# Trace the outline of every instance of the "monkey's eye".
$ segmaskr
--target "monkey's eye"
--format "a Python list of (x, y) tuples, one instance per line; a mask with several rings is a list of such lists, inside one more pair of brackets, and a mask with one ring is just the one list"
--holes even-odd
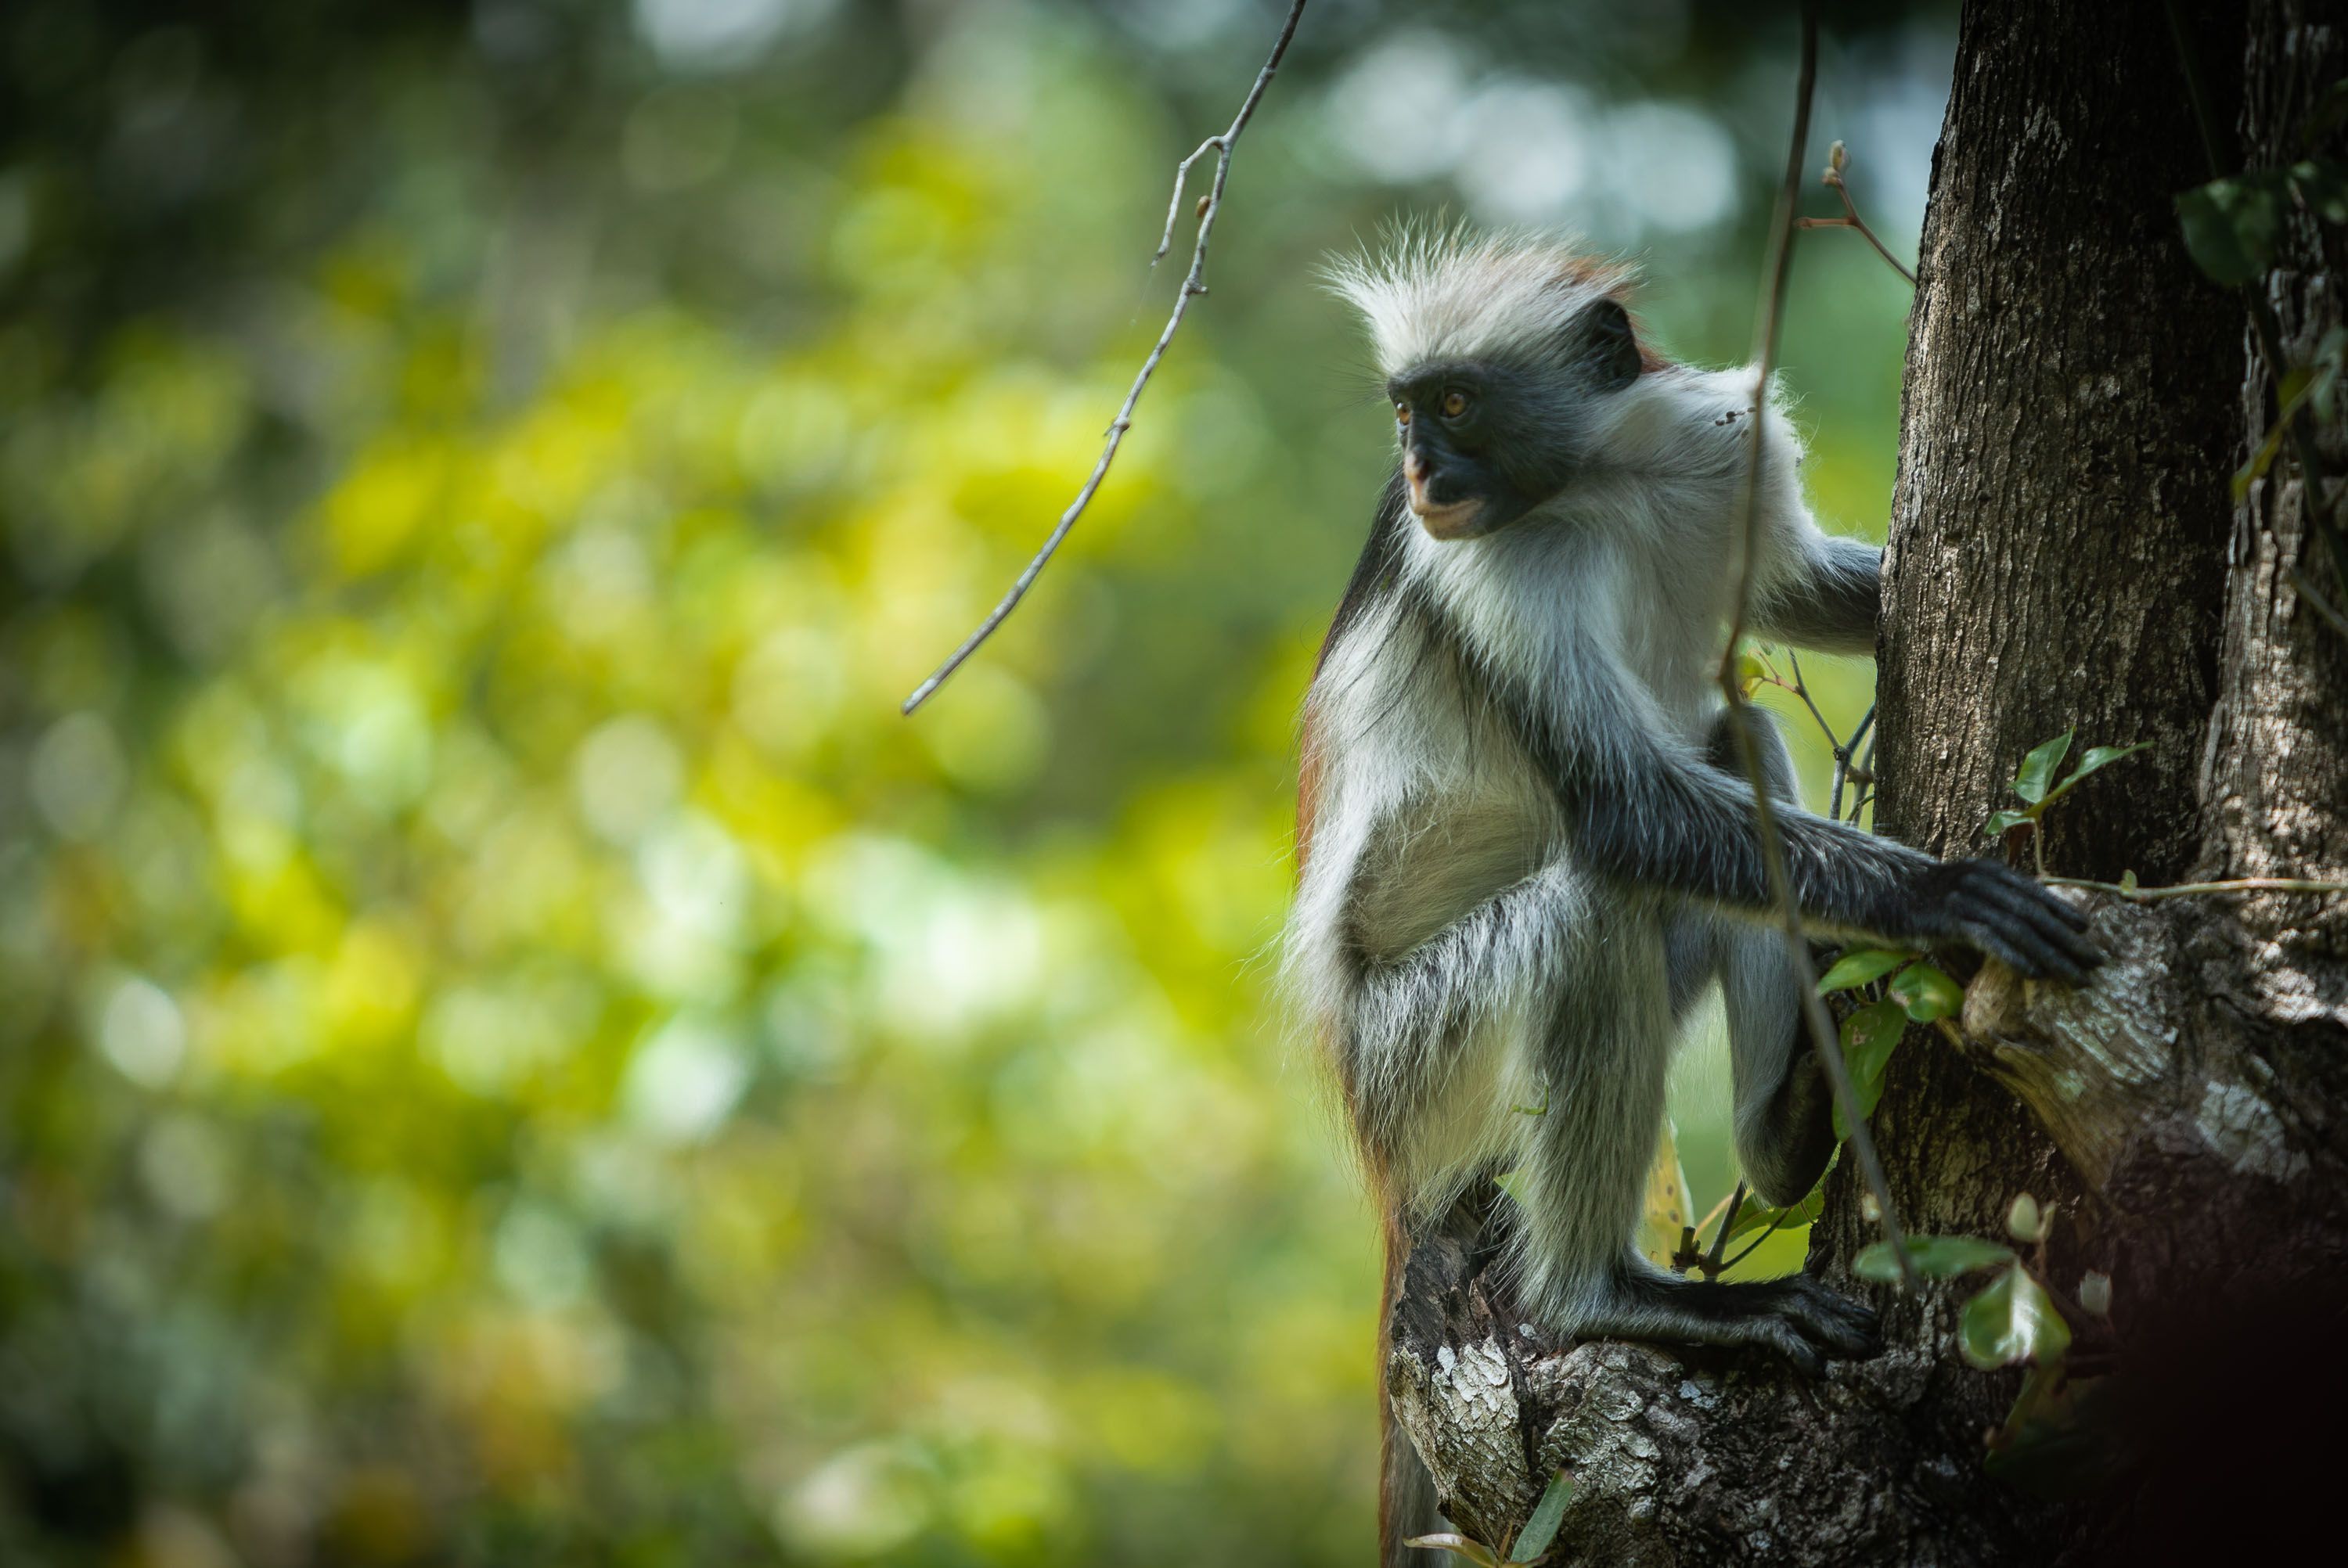
[(1447, 390), (1441, 405), (1441, 411), (1446, 417), (1456, 418), (1467, 412), (1470, 400), (1467, 393), (1457, 388)]
[(1395, 416), (1400, 425), (1407, 425), (1411, 419), (1411, 412), (1407, 403), (1396, 402), (1394, 405)]

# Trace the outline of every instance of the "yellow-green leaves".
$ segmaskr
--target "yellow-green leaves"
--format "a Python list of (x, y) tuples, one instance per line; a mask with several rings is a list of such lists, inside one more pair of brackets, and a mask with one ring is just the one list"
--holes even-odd
[(1667, 1115), (1651, 1168), (1644, 1194), (1640, 1241), (1643, 1252), (1659, 1265), (1665, 1265), (1682, 1243), (1687, 1222), (1687, 1180), (1677, 1152), (1676, 1132)]
[(1813, 1224), (1824, 1211), (1824, 1178), (1798, 1203), (1780, 1208), (1770, 1205), (1749, 1194), (1728, 1227), (1725, 1240), (1732, 1242), (1745, 1235), (1773, 1229), (1796, 1228)]

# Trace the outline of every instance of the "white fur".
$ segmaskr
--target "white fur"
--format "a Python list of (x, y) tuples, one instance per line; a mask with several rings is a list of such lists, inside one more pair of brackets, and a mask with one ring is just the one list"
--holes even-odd
[(1327, 282), (1362, 315), (1385, 374), (1432, 360), (1478, 357), (1500, 348), (1560, 340), (1568, 323), (1600, 298), (1621, 294), (1634, 275), (1628, 264), (1593, 260), (1568, 245), (1525, 235), (1475, 233), (1466, 229), (1416, 226), (1397, 230), (1385, 253), (1340, 258), (1326, 270)]

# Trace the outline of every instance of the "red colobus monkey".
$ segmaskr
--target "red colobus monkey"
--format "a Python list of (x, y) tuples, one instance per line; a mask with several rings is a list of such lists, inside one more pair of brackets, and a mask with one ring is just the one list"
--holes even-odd
[[(1333, 282), (1367, 323), (1395, 418), (1400, 458), (1325, 642), (1305, 709), (1297, 893), (1286, 939), (1289, 973), (1331, 1056), (1357, 1143), (1388, 1220), (1387, 1316), (1413, 1232), (1497, 1173), (1518, 1171), (1519, 1202), (1503, 1206), (1507, 1275), (1523, 1309), (1550, 1334), (1760, 1346), (1807, 1371), (1878, 1348), (1874, 1313), (1807, 1277), (1739, 1284), (1688, 1281), (1647, 1264), (1633, 1244), (1664, 1106), (1667, 1063), (1688, 1008), (1715, 980), (1724, 993), (1733, 1068), (1735, 1145), (1747, 1182), (1768, 1203), (1797, 1202), (1822, 1172), (1834, 1145), (1822, 1078), (1802, 1039), (1797, 983), (1778, 934), (1759, 922), (1769, 902), (1750, 790), (1714, 678), (1741, 549), (1739, 497), (1750, 464), (1756, 373), (1675, 365), (1643, 345), (1623, 305), (1628, 274), (1550, 241), (1448, 235), (1406, 240), (1388, 257), (1340, 263)], [(1800, 810), (1783, 738), (1755, 715), (1794, 894), (1813, 929), (1912, 946), (1962, 941), (2030, 974), (2077, 981), (2099, 960), (2078, 914), (2034, 882), (1993, 861), (1948, 862)], [(1880, 552), (1821, 532), (1804, 503), (1792, 421), (1766, 420), (1751, 623), (1762, 636), (1843, 653), (1873, 652)], [(1431, 1522), (1431, 1488), (1389, 1418), (1385, 1560), (1406, 1562), (1399, 1539)]]

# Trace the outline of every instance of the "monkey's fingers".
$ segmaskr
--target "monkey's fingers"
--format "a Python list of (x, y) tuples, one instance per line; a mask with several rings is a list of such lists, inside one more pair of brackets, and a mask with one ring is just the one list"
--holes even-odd
[(2008, 877), (1985, 878), (1978, 889), (1987, 902), (2024, 922), (2082, 968), (2093, 968), (2104, 962), (2104, 954), (2083, 935), (2087, 926), (2084, 916), (2050, 890), (2031, 880), (2010, 874)]
[(2089, 924), (2087, 915), (2036, 880), (1993, 862), (1982, 862), (1987, 872), (1981, 879), (1982, 888), (2018, 909), (2051, 917), (2073, 932), (2085, 932)]
[(2085, 967), (2059, 946), (2050, 934), (2036, 927), (2028, 919), (1969, 895), (1953, 901), (1958, 927), (1965, 940), (2028, 977), (2041, 978), (2052, 975), (2077, 985), (2085, 981)]

